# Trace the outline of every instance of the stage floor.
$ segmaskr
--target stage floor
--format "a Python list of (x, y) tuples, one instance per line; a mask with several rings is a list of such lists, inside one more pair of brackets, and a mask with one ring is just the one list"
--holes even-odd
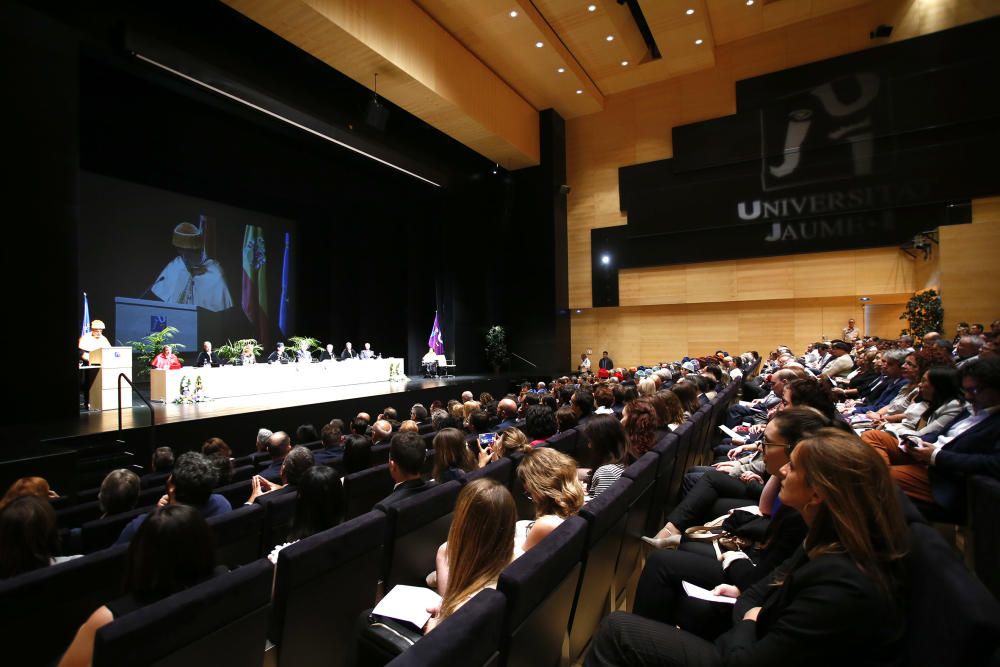
[[(489, 378), (479, 375), (458, 375), (460, 376), (365, 383), (335, 387), (227, 398), (186, 405), (153, 403), (153, 413), (157, 426), (167, 424), (309, 405), (396, 394), (419, 390), (454, 386), (456, 399), (464, 389), (461, 385), (480, 382)], [(100, 411), (81, 412), (77, 422), (50, 426), (54, 430), (44, 435), (43, 439), (60, 438), (118, 431), (118, 410)], [(150, 409), (133, 393), (133, 408), (122, 410), (122, 429), (146, 428), (150, 423)], [(148, 386), (142, 392), (148, 400)], [(371, 406), (373, 410), (379, 409), (377, 403)]]

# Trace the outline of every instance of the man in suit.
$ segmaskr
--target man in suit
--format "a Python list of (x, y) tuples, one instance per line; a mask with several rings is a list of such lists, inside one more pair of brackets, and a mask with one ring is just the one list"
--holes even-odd
[(224, 362), (219, 358), (218, 354), (213, 351), (211, 341), (204, 341), (202, 350), (198, 355), (197, 360), (195, 365), (198, 367), (209, 366), (218, 366), (223, 365)]
[(251, 494), (246, 504), (252, 504), (262, 497), (275, 497), (296, 491), (298, 484), (307, 470), (314, 466), (315, 462), (313, 454), (306, 446), (295, 446), (284, 458), (280, 467), (279, 482), (275, 482), (259, 475), (254, 478)]
[(322, 448), (314, 452), (314, 460), (317, 465), (325, 465), (340, 469), (344, 453), (343, 441), (344, 437), (344, 422), (339, 419), (334, 419), (322, 428), (321, 433)]
[(425, 458), (425, 448), (423, 438), (413, 432), (402, 432), (393, 436), (390, 445), (389, 464), (389, 472), (395, 484), (393, 491), (385, 498), (377, 504), (376, 508), (386, 511), (392, 506), (405, 499), (431, 488), (431, 484), (424, 481), (421, 477), (421, 471)]
[(515, 426), (517, 417), (518, 409), (517, 403), (513, 399), (507, 398), (503, 398), (499, 403), (497, 407), (497, 414), (500, 419), (500, 421), (494, 429), (494, 431), (500, 433), (507, 429)]
[(333, 344), (327, 344), (325, 348), (320, 357), (320, 361), (334, 360), (338, 360), (338, 355), (335, 354)]
[(285, 432), (279, 431), (274, 433), (268, 438), (267, 445), (267, 450), (271, 458), (271, 463), (268, 467), (261, 471), (260, 476), (272, 482), (279, 482), (281, 477), (281, 469), (283, 461), (291, 449), (291, 441), (290, 436)]
[(285, 344), (282, 342), (277, 342), (275, 351), (270, 354), (267, 361), (269, 363), (283, 363), (281, 364), (289, 363), (290, 359), (285, 350)]
[(921, 503), (934, 505), (943, 510), (951, 517), (960, 519), (964, 514), (966, 477), (975, 473), (1000, 478), (1000, 358), (993, 357), (976, 361), (965, 366), (959, 372), (962, 390), (971, 407), (971, 413), (963, 419), (961, 415), (941, 434), (934, 438), (912, 442), (905, 453), (890, 453), (890, 459), (892, 476), (908, 496)]
[(608, 351), (603, 351), (602, 357), (599, 361), (599, 369), (612, 370), (614, 366), (612, 359), (608, 355)]
[(358, 357), (361, 359), (374, 359), (376, 355), (374, 351), (371, 348), (370, 343), (366, 342), (363, 349), (359, 352)]
[(353, 349), (351, 341), (347, 341), (345, 347), (340, 356), (340, 360), (352, 359), (356, 359), (358, 356), (357, 351)]

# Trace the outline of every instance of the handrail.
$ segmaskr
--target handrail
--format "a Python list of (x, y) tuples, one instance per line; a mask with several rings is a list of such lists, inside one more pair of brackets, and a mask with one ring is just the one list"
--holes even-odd
[(151, 404), (136, 388), (132, 382), (125, 373), (119, 373), (118, 378), (118, 431), (123, 431), (122, 418), (122, 401), (121, 392), (123, 379), (128, 383), (132, 390), (149, 409), (150, 419), (150, 440), (152, 445), (155, 445), (155, 413)]
[(527, 363), (533, 367), (537, 368), (536, 364), (513, 352), (511, 352), (511, 355), (518, 358)]

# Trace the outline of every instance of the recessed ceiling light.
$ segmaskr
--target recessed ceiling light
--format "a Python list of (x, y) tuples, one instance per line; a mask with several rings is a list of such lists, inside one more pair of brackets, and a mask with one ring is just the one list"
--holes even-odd
[(557, 69), (557, 73), (563, 73), (567, 70), (564, 69), (566, 68), (560, 67)]
[(699, 45), (703, 44), (703, 39), (699, 39), (695, 40), (695, 45)]
[(696, 11), (692, 8), (690, 8), (686, 10), (686, 14), (689, 16), (694, 14), (695, 12)]
[(624, 68), (625, 67), (629, 65), (629, 61), (625, 60), (626, 61), (622, 61), (621, 64)]
[(536, 48), (541, 48), (544, 46), (543, 42), (539, 41), (535, 43)]
[(610, 42), (614, 40), (614, 36), (613, 35), (609, 35), (606, 37), (606, 41)]
[(602, 264), (606, 265), (610, 264), (611, 259), (609, 255), (605, 254), (606, 255), (602, 255), (601, 260)]
[(746, 4), (747, 6), (751, 6), (754, 4), (754, 0), (746, 0)]
[(574, 92), (579, 95), (583, 94), (583, 90), (582, 89), (578, 89)]
[(597, 8), (596, 5), (592, 4), (590, 5), (589, 5), (587, 9), (591, 12), (595, 12)]
[(518, 16), (518, 12), (515, 10), (513, 10), (509, 12), (509, 16), (512, 18), (516, 18)]

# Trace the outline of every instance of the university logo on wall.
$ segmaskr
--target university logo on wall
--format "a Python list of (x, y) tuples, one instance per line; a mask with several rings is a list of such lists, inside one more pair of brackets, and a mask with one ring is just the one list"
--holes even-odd
[(762, 162), (761, 169), (761, 182), (763, 191), (772, 191), (852, 177), (863, 179), (891, 167), (891, 154), (875, 151), (875, 137), (888, 132), (891, 120), (886, 83), (878, 73), (862, 72), (838, 77), (820, 85), (779, 98), (760, 110)]
[(149, 331), (151, 334), (163, 331), (167, 326), (167, 317), (162, 315), (150, 315), (150, 327)]

